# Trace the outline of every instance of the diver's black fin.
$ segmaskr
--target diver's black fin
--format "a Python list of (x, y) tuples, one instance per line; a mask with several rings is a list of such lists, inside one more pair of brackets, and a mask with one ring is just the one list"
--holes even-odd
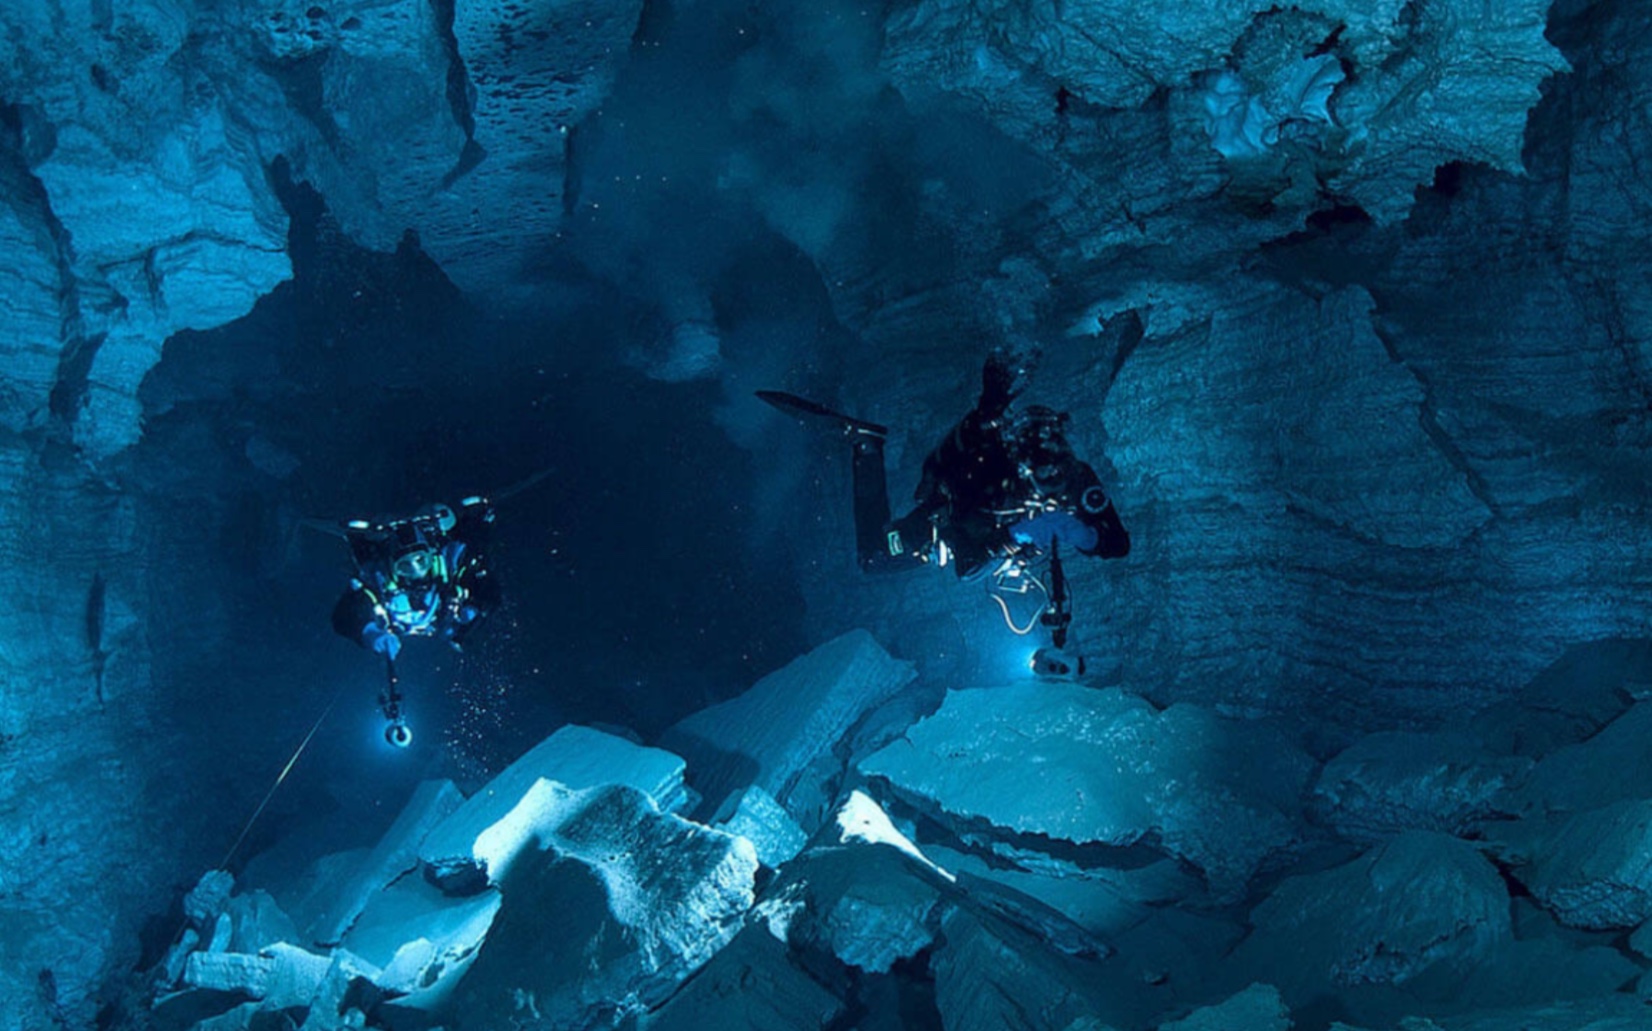
[(847, 432), (856, 432), (886, 437), (889, 429), (882, 425), (848, 416), (796, 395), (777, 391), (758, 390), (755, 396), (778, 409), (792, 415), (824, 418), (836, 422)]

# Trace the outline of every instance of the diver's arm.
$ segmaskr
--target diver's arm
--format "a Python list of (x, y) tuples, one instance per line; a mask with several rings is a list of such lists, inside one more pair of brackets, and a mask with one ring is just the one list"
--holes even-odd
[(333, 610), (332, 623), (334, 632), (368, 650), (386, 655), (393, 660), (399, 652), (401, 643), (398, 637), (389, 629), (367, 591), (358, 585), (341, 595)]

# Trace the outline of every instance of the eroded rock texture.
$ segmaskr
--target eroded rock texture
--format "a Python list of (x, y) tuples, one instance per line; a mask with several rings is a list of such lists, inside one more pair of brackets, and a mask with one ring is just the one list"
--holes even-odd
[[(973, 366), (991, 345), (1043, 346), (1026, 399), (1072, 410), (1079, 448), (1101, 464), (1136, 543), (1120, 563), (1069, 563), (1085, 646), (1113, 676), (1163, 703), (1194, 699), (1238, 712), (1294, 712), (1349, 728), (1437, 726), (1514, 690), (1576, 642), (1637, 633), (1647, 618), (1647, 377), (1641, 245), (1646, 184), (1619, 171), (1641, 161), (1634, 125), (1647, 104), (1638, 15), (1623, 4), (1559, 4), (1544, 35), (1545, 4), (1507, 5), (1482, 18), (1440, 4), (1302, 5), (1289, 13), (1176, 7), (1188, 17), (1170, 50), (1136, 40), (1129, 27), (1165, 12), (1121, 4), (1008, 10), (915, 5), (892, 16), (883, 60), (914, 110), (968, 109), (1037, 157), (1028, 204), (983, 228), (947, 205), (943, 186), (927, 194), (916, 223), (967, 240), (921, 271), (848, 241), (818, 252), (834, 271), (840, 313), (886, 359), (917, 370), (912, 377), (855, 381), (844, 403), (898, 426), (890, 451), (892, 496), (916, 482), (921, 455), (972, 402)], [(902, 628), (912, 654), (939, 657), (995, 633), (978, 593), (937, 583), (866, 584), (835, 602), (872, 619), (941, 608), (949, 617)], [(1210, 89), (1246, 96), (1219, 139), (1205, 130)], [(1336, 53), (1346, 78), (1330, 84), (1299, 71), (1319, 53)], [(1280, 83), (1302, 87), (1294, 116)], [(1239, 78), (1217, 90), (1206, 71)]]

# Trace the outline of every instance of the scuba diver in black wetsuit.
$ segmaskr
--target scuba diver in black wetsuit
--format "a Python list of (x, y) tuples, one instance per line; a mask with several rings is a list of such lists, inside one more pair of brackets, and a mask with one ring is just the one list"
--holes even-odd
[(350, 545), (356, 573), (333, 609), (332, 622), (335, 633), (385, 657), (389, 683), (379, 702), (389, 723), (385, 738), (401, 748), (411, 743), (411, 733), (404, 722), (395, 664), (405, 636), (441, 637), (457, 650), (500, 601), (499, 585), (484, 563), (484, 549), (495, 511), (485, 498), (473, 497), (463, 500), (458, 511), (441, 504), (427, 506), (411, 517), (378, 522), (357, 519), (344, 524), (343, 535)]
[[(984, 366), (982, 391), (975, 406), (926, 457), (912, 511), (891, 521), (884, 462), (885, 427), (842, 415), (792, 395), (759, 391), (760, 398), (786, 411), (836, 419), (853, 446), (854, 507), (859, 564), (865, 572), (883, 573), (925, 565), (952, 566), (961, 579), (991, 570), (993, 593), (1013, 631), (1027, 634), (1033, 627), (1017, 627), (1002, 596), (1040, 591), (1046, 599), (1038, 623), (1050, 629), (1054, 652), (1040, 649), (1033, 668), (1049, 676), (1082, 672), (1081, 661), (1064, 653), (1072, 614), (1061, 559), (1064, 549), (1104, 559), (1128, 555), (1131, 539), (1092, 467), (1076, 457), (1064, 434), (1068, 416), (1038, 404), (1012, 412), (1017, 372), (1002, 355), (994, 353)], [(1033, 568), (1047, 562), (1047, 584)]]

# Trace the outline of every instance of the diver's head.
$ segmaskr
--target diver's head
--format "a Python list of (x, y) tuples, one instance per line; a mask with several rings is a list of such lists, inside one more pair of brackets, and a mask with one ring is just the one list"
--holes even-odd
[(420, 584), (432, 578), (436, 561), (436, 551), (427, 544), (419, 542), (405, 549), (396, 557), (392, 566), (392, 572), (395, 580), (403, 585)]
[(1059, 412), (1049, 406), (1036, 404), (1024, 407), (1015, 412), (1011, 421), (1012, 432), (1021, 443), (1032, 443), (1060, 439), (1064, 432), (1064, 427), (1069, 418), (1067, 413)]

